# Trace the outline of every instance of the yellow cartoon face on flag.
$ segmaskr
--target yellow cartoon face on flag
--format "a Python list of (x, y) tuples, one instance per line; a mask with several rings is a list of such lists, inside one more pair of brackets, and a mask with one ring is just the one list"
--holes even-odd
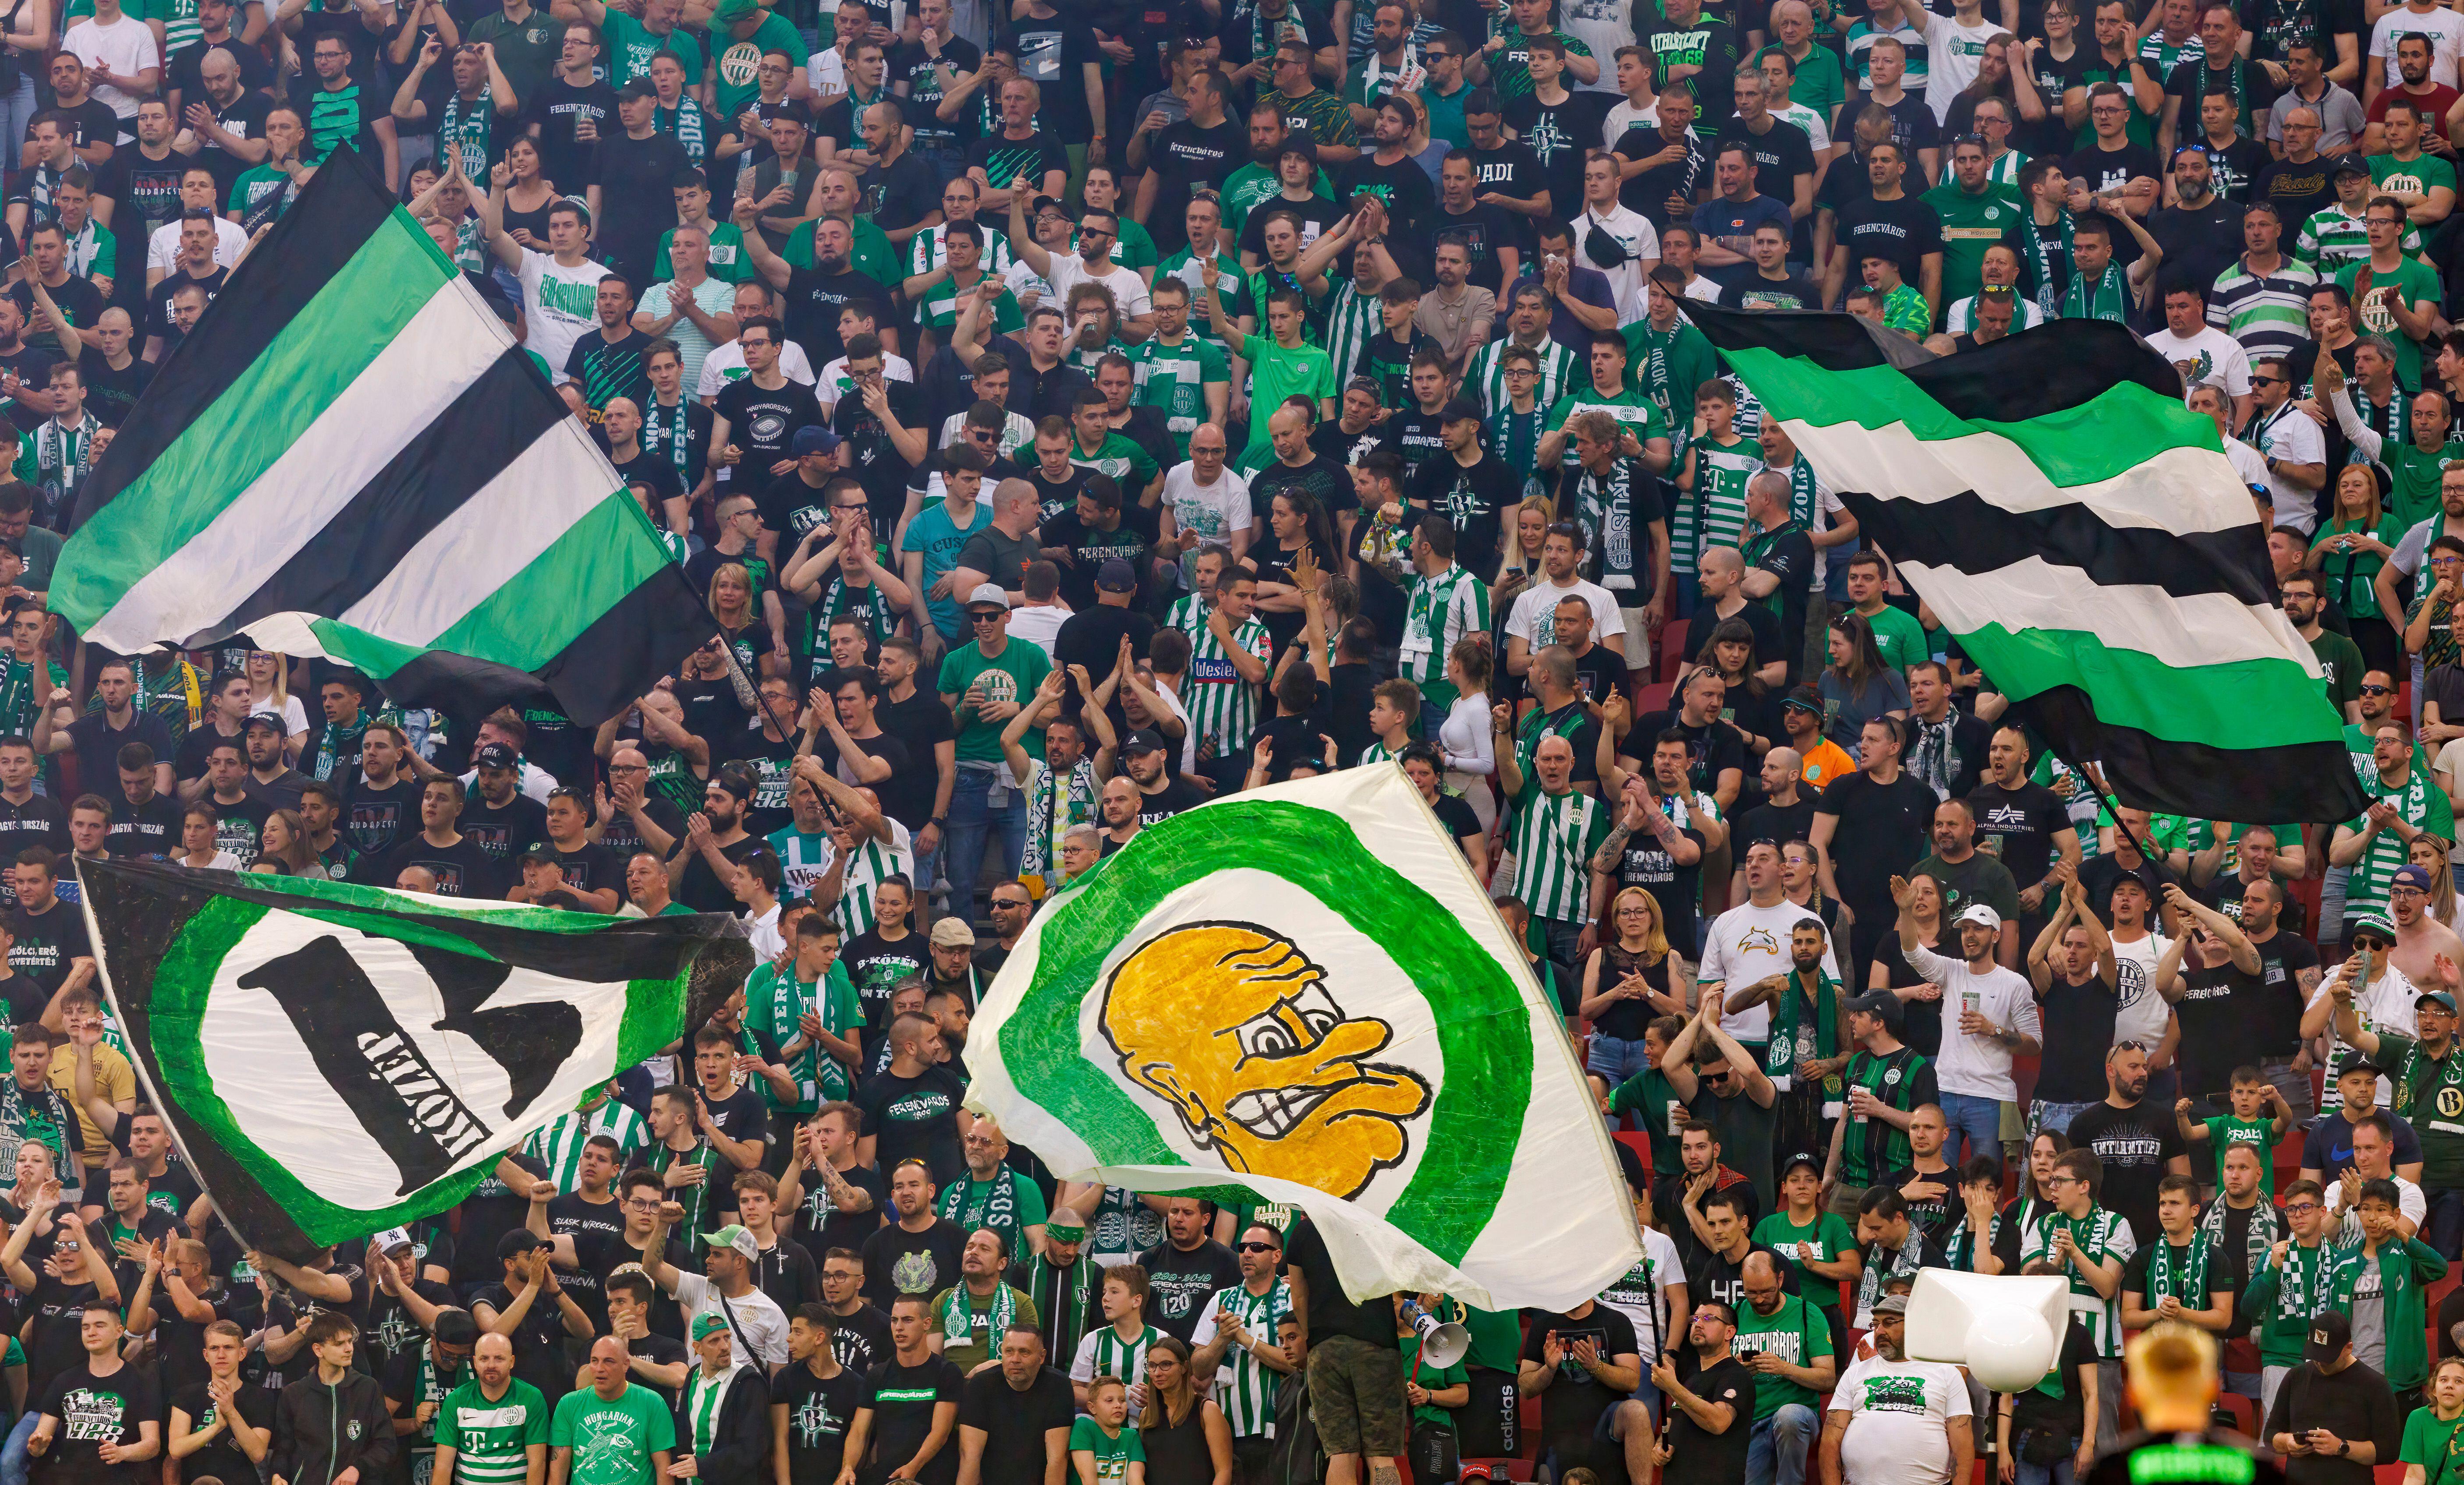
[(1191, 1138), (1218, 1154), (1231, 1169), (1291, 1179), (1344, 1197), (1358, 1193), (1378, 1170), (1400, 1163), (1410, 1138), (1406, 1123), (1430, 1107), (1428, 1081), (1406, 1068), (1362, 1060), (1388, 1045), (1394, 1031), (1384, 1019), (1349, 1015), (1331, 991), (1324, 972), (1284, 934), (1250, 923), (1206, 923), (1170, 929), (1133, 950), (1109, 978), (1099, 1024), (1130, 1079), (1175, 1103)]

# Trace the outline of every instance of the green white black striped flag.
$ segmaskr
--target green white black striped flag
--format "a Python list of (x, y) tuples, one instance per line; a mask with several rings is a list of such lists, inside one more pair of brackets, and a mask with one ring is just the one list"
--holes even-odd
[(2315, 656), (2281, 613), (2257, 513), (2210, 419), (2186, 409), (2178, 372), (2124, 327), (2095, 320), (2060, 320), (1957, 356), (1932, 358), (1900, 337), (1849, 315), (1729, 310), (1688, 302), (1685, 311), (1999, 691), (2014, 699), (2055, 752), (2072, 762), (2095, 761), (2123, 802), (2199, 819), (2342, 820), (2365, 807)]
[(395, 701), (437, 705), (546, 695), (587, 726), (628, 705), (715, 629), (636, 501), (506, 327), (353, 151), (338, 148), (239, 270), (148, 388), (80, 494), (51, 601), (89, 639), (121, 653), (209, 644), (244, 632), (261, 648), (335, 658), (378, 678)]
[(451, 1208), (536, 1130), (574, 1108), (612, 1077), (697, 1026), (745, 977), (752, 953), (736, 922), (719, 914), (618, 919), (516, 905), (465, 902), (313, 880), (191, 870), (133, 861), (79, 861), (83, 906), (108, 999), (151, 1101), (165, 1113), (182, 1152), (233, 1230), (256, 1248), (300, 1262), (319, 1248)]

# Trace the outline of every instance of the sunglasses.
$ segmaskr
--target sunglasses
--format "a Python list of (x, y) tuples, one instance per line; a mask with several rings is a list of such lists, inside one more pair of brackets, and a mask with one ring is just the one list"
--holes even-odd
[(2290, 379), (2257, 374), (2254, 373), (2249, 380), (2255, 384), (2289, 384)]
[(2394, 688), (2390, 687), (2365, 685), (2359, 688), (2360, 694), (2370, 695), (2388, 695), (2393, 694)]
[(1272, 1252), (1277, 1251), (1273, 1244), (1262, 1242), (1243, 1242), (1238, 1245), (1238, 1251), (1244, 1254)]

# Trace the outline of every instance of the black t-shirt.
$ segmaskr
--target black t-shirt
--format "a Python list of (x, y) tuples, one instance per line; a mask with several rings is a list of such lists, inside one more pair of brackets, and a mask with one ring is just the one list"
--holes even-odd
[[(1391, 164), (1378, 164), (1374, 149), (1365, 147), (1361, 154), (1343, 166), (1337, 177), (1337, 187), (1346, 205), (1363, 191), (1376, 197), (1385, 205), (1395, 227), (1410, 241), (1422, 231), (1438, 199), (1428, 172), (1407, 152)], [(1571, 151), (1579, 163), (1583, 141), (1598, 139), (1600, 119), (1605, 116), (1606, 94), (1575, 92), (1565, 104), (1541, 110), (1563, 129), (1573, 130), (1588, 117), (1589, 131), (1555, 145), (1561, 153)], [(1519, 103), (1537, 100), (1523, 98), (1507, 106), (1509, 121)], [(1529, 142), (1532, 137), (1529, 131), (1517, 131)]]
[(895, 769), (885, 786), (875, 787), (884, 810), (913, 832), (930, 820), (938, 781), (937, 744), (955, 739), (955, 720), (936, 693), (921, 686), (904, 703), (883, 699), (875, 710), (875, 723), (883, 732), (905, 745), (908, 761), (905, 771)]
[(849, 304), (868, 305), (877, 324), (893, 324), (890, 291), (870, 277), (847, 267), (831, 273), (816, 267), (793, 269), (785, 293), (789, 335), (803, 346), (810, 362), (818, 367), (845, 354), (839, 325), (841, 309)]
[(94, 1283), (66, 1284), (51, 1274), (38, 1270), (35, 1289), (19, 1302), (17, 1313), (32, 1321), (32, 1329), (24, 1339), (28, 1360), (30, 1406), (47, 1396), (51, 1383), (84, 1367), (85, 1354), (79, 1334), (83, 1305), (100, 1295)]
[(90, 792), (110, 793), (117, 783), (117, 754), (127, 743), (140, 742), (148, 745), (158, 761), (170, 761), (176, 753), (165, 723), (161, 717), (143, 710), (132, 710), (127, 726), (112, 728), (104, 711), (99, 710), (78, 715), (67, 730), (78, 766), (78, 775)]
[[(940, 1403), (958, 1404), (964, 1378), (955, 1364), (935, 1355), (918, 1365), (907, 1366), (891, 1359), (876, 1366), (868, 1377), (859, 1406), (870, 1409), (874, 1468), (862, 1472), (868, 1479), (891, 1474), (919, 1453), (932, 1429), (935, 1410)], [(919, 1485), (951, 1485), (957, 1475), (958, 1454), (956, 1436), (946, 1439), (921, 1472)]]
[(1680, 1348), (1676, 1367), (1681, 1383), (1698, 1397), (1714, 1404), (1726, 1403), (1735, 1409), (1735, 1418), (1725, 1432), (1715, 1434), (1703, 1428), (1683, 1409), (1676, 1409), (1665, 1439), (1674, 1453), (1664, 1478), (1671, 1485), (1724, 1485), (1744, 1477), (1758, 1380), (1733, 1353), (1706, 1369), (1689, 1345)]
[(1190, 1341), (1212, 1295), (1242, 1280), (1237, 1260), (1225, 1245), (1207, 1238), (1195, 1250), (1184, 1252), (1168, 1241), (1139, 1255), (1137, 1261), (1146, 1272), (1150, 1280), (1149, 1322), (1184, 1341)]
[(2094, 1102), (2107, 1091), (2102, 1065), (2112, 1042), (2118, 1001), (2115, 986), (2091, 967), (2088, 979), (2074, 986), (2058, 967), (2051, 975), (2050, 988), (2038, 997), (2044, 1035), (2035, 1097), (2050, 1102), (2073, 1103)]
[(1047, 1435), (1053, 1430), (1069, 1431), (1076, 1412), (1070, 1383), (1065, 1374), (1047, 1365), (1023, 1391), (1013, 1387), (1003, 1373), (996, 1368), (973, 1376), (965, 1382), (958, 1415), (959, 1426), (980, 1429), (987, 1434), (982, 1454), (982, 1485), (1039, 1485), (1044, 1480)]
[(2022, 891), (2042, 880), (2054, 858), (2054, 836), (2072, 827), (2064, 801), (2051, 788), (2028, 782), (2013, 790), (1990, 782), (1981, 784), (1967, 797), (1976, 819), (1976, 846), (2000, 860)]
[[(2014, 1437), (2019, 1430), (2034, 1430), (2060, 1438), (2078, 1438), (2083, 1431), (2084, 1412), (2078, 1382), (2082, 1367), (2094, 1367), (2100, 1360), (2082, 1326), (2074, 1316), (2066, 1327), (2058, 1367), (2061, 1396), (2055, 1397), (2034, 1387), (2012, 1396)], [(2006, 1219), (2006, 1229), (2015, 1226)]]
[(32, 978), (47, 996), (56, 993), (68, 977), (74, 959), (94, 955), (83, 916), (77, 908), (56, 901), (40, 914), (29, 911), (22, 904), (11, 910), (7, 919), (14, 941), (7, 958), (15, 972)]
[(553, 73), (527, 102), (526, 118), (539, 125), (542, 175), (559, 191), (574, 195), (597, 181), (597, 144), (574, 140), (575, 127), (586, 119), (595, 124), (603, 138), (619, 130), (616, 120), (616, 96), (610, 84), (596, 79), (579, 88)]
[[(1287, 1235), (1286, 1258), (1288, 1271), (1297, 1271), (1304, 1278), (1308, 1294), (1307, 1332), (1313, 1342), (1335, 1335), (1352, 1336), (1380, 1349), (1398, 1349), (1391, 1304), (1380, 1296), (1356, 1304), (1346, 1296), (1335, 1271), (1323, 1235), (1314, 1223), (1296, 1220)], [(1629, 1328), (1628, 1351), (1633, 1349)]]
[(1934, 207), (1904, 188), (1898, 198), (1883, 201), (1868, 195), (1849, 203), (1837, 212), (1837, 240), (1849, 251), (1849, 268), (1854, 273), (1865, 256), (1883, 256), (1897, 265), (1905, 283), (1922, 284), (1923, 256), (1943, 251), (1940, 218)]
[[(905, 506), (908, 479), (913, 466), (897, 448), (883, 419), (874, 413), (860, 394), (851, 390), (838, 399), (830, 423), (846, 443), (842, 454), (843, 468), (864, 486), (870, 506), (875, 531), (892, 532)], [(928, 448), (931, 442), (921, 392), (910, 382), (886, 379), (883, 383), (891, 415), (904, 430), (925, 432)]]
[(687, 150), (673, 136), (655, 131), (646, 139), (632, 140), (620, 128), (602, 130), (596, 156), (602, 206), (597, 237), (605, 252), (619, 261), (628, 273), (649, 273), (659, 233), (675, 221), (672, 182), (694, 164)]
[(106, 1376), (98, 1376), (87, 1363), (81, 1363), (52, 1377), (34, 1409), (62, 1421), (42, 1461), (47, 1479), (84, 1485), (136, 1485), (160, 1470), (154, 1459), (106, 1464), (98, 1454), (101, 1444), (134, 1445), (139, 1440), (141, 1424), (162, 1418), (161, 1395), (151, 1371), (122, 1362)]
[[(2316, 1363), (2304, 1362), (2282, 1378), (2262, 1431), (2268, 1433), (2324, 1428), (2341, 1440), (2374, 1440), (2382, 1452), (2401, 1437), (2405, 1420), (2383, 1373), (2358, 1361), (2333, 1373), (2322, 1372)], [(2375, 1476), (2373, 1467), (2343, 1455), (2314, 1453), (2287, 1459), (2284, 1477), (2294, 1485), (2369, 1485)]]
[(2306, 1003), (2300, 981), (2303, 972), (2321, 969), (2319, 950), (2299, 934), (2279, 928), (2267, 941), (2253, 943), (2260, 955), (2263, 994), (2259, 1037), (2265, 1061), (2289, 1061), (2300, 1050), (2299, 1024)]
[[(1673, 195), (1689, 204), (1675, 219), (1690, 219), (1691, 206), (1701, 187), (1711, 179), (1711, 158), (1706, 147), (1691, 129), (1683, 142), (1684, 157), (1656, 164), (1625, 180), (1618, 192), (1621, 205), (1649, 218), (1658, 229), (1664, 229), (1673, 220), (1668, 202)], [(1625, 161), (1655, 160), (1671, 145), (1657, 128), (1638, 126), (1629, 128), (1616, 142), (1615, 152)], [(1844, 171), (1837, 165), (1826, 174), (1823, 190), (1826, 196)]]
[(2220, 196), (2212, 196), (2205, 206), (2195, 208), (2177, 206), (2154, 210), (2145, 223), (2148, 233), (2165, 251), (2157, 276), (2159, 291), (2175, 286), (2208, 286), (2238, 258), (2243, 245), (2239, 228), (2242, 207)]
[(1800, 1293), (1794, 1264), (1779, 1261), (1776, 1253), (1768, 1244), (1749, 1242), (1745, 1254), (1735, 1258), (1703, 1248), (1695, 1254), (1684, 1274), (1689, 1298), (1698, 1303), (1712, 1299), (1740, 1311), (1746, 1302), (1741, 1275), (1746, 1262), (1757, 1251), (1772, 1257), (1785, 1293)]
[[(1494, 193), (1515, 200), (1529, 200), (1548, 188), (1538, 158), (1527, 144), (1508, 141), (1492, 150), (1470, 150), (1475, 177), (1475, 197)], [(1535, 240), (1531, 223), (1537, 219), (1512, 214), (1519, 235), (1514, 245), (1527, 251)], [(1570, 215), (1568, 205), (1551, 198), (1551, 212), (1562, 221)]]
[(182, 806), (171, 797), (158, 794), (150, 797), (143, 805), (132, 805), (123, 795), (114, 801), (106, 833), (106, 846), (115, 858), (164, 859), (179, 846), (183, 814)]
[[(236, 1447), (227, 1430), (203, 1448), (180, 1461), (182, 1485), (210, 1476), (228, 1482), (247, 1480), (253, 1476), (256, 1466)], [(233, 1396), (239, 1415), (253, 1428), (270, 1429), (275, 1420), (276, 1394), (253, 1384), (242, 1383)], [(202, 1382), (173, 1390), (169, 1406), (187, 1414), (192, 1430), (209, 1427), (217, 1419), (217, 1406)], [(171, 1434), (166, 1419), (164, 1434), (166, 1440)]]
[[(363, 856), (381, 856), (420, 833), (419, 805), (423, 785), (407, 774), (400, 774), (393, 784), (380, 788), (368, 782), (363, 774), (353, 780), (342, 826), (343, 834)], [(376, 884), (391, 886), (389, 880)]]
[(429, 869), (435, 877), (437, 894), (487, 901), (502, 901), (514, 876), (506, 863), (495, 858), (480, 841), (464, 833), (450, 846), (438, 846), (428, 841), (424, 832), (413, 830), (393, 851), (381, 860), (374, 880), (377, 884), (392, 886), (405, 869), (414, 865)]
[(1828, 786), (1817, 802), (1816, 813), (1838, 818), (1829, 850), (1841, 895), (1863, 920), (1877, 902), (1888, 905), (1888, 880), (1926, 855), (1925, 832), (1937, 800), (1931, 788), (1904, 771), (1895, 782), (1884, 786), (1861, 772), (1840, 777)]
[[(873, 1366), (891, 1358), (894, 1349), (887, 1315), (872, 1303), (860, 1301), (854, 1313), (835, 1316), (832, 1350), (842, 1365), (861, 1377), (870, 1371)], [(955, 1266), (947, 1272), (955, 1277)]]
[(1232, 172), (1249, 160), (1242, 121), (1228, 117), (1213, 128), (1202, 128), (1185, 118), (1166, 126), (1150, 140), (1148, 147), (1149, 167), (1157, 173), (1158, 186), (1148, 219), (1157, 253), (1167, 258), (1187, 246), (1185, 213), (1191, 188), (1198, 186), (1220, 187)]
[[(936, 1216), (928, 1228), (913, 1233), (893, 1222), (873, 1233), (859, 1249), (864, 1260), (866, 1299), (886, 1312), (899, 1297), (910, 1295), (929, 1299), (940, 1290), (959, 1281), (961, 1257), (966, 1234), (954, 1221)], [(891, 1359), (891, 1348), (885, 1344), (878, 1354), (883, 1361)]]
[[(845, 944), (840, 961), (855, 989), (866, 1015), (867, 1031), (877, 1034), (888, 1030), (888, 1007), (896, 984), (907, 976), (922, 973), (931, 962), (925, 938), (912, 931), (892, 940), (885, 936), (877, 926)], [(865, 1127), (869, 1131), (874, 1126), (869, 1122)]]
[(127, 367), (114, 370), (101, 351), (90, 346), (80, 352), (79, 367), (87, 397), (87, 412), (107, 426), (118, 427), (124, 420), (153, 378), (156, 365), (133, 355)]
[(770, 1402), (786, 1409), (786, 1447), (789, 1485), (832, 1485), (841, 1471), (847, 1429), (864, 1401), (865, 1384), (858, 1374), (843, 1366), (827, 1379), (817, 1377), (808, 1364), (791, 1364), (772, 1381)]
[[(979, 139), (968, 147), (967, 164), (970, 169), (982, 168), (990, 185), (996, 189), (1008, 188), (1023, 174), (1039, 192), (1044, 179), (1054, 170), (1066, 176), (1070, 165), (1064, 146), (1051, 134), (1037, 131), (1021, 142), (998, 133)], [(1051, 93), (1047, 87), (1045, 107), (1052, 107)]]
[(1295, 212), (1300, 216), (1299, 234), (1304, 248), (1341, 220), (1342, 210), (1332, 200), (1314, 194), (1300, 202), (1279, 194), (1262, 200), (1252, 207), (1244, 221), (1237, 245), (1241, 251), (1256, 254), (1264, 263), (1265, 255), (1264, 229), (1266, 213), (1280, 208)]
[(965, 1088), (947, 1067), (935, 1065), (910, 1079), (885, 1071), (861, 1084), (853, 1102), (864, 1115), (863, 1128), (875, 1138), (876, 1166), (891, 1170), (905, 1158), (923, 1158), (931, 1168), (936, 1186), (957, 1178), (965, 1167), (955, 1116)]
[[(1594, 1301), (1588, 1314), (1575, 1318), (1560, 1313), (1536, 1310), (1527, 1313), (1528, 1327), (1520, 1358), (1527, 1363), (1543, 1361), (1548, 1338), (1553, 1332), (1567, 1353), (1541, 1394), (1543, 1441), (1590, 1440), (1602, 1413), (1622, 1398), (1601, 1383), (1570, 1355), (1574, 1344), (1585, 1338), (1594, 1342), (1602, 1360), (1640, 1353), (1632, 1322), (1620, 1310)], [(1750, 1404), (1740, 1414), (1750, 1421)]]
[[(1942, 1246), (1964, 1211), (1959, 1199), (1957, 1171), (1951, 1168), (1936, 1171), (1922, 1171), (1907, 1166), (1887, 1174), (1879, 1184), (1901, 1190), (1911, 1225), (1937, 1246)], [(1941, 1187), (1941, 1190), (1927, 1197), (1909, 1194), (1904, 1188), (1926, 1184)]]
[(827, 1184), (809, 1171), (804, 1176), (803, 1199), (798, 1211), (798, 1228), (809, 1253), (822, 1253), (840, 1248), (860, 1251), (865, 1240), (881, 1226), (889, 1208), (886, 1178), (876, 1168), (856, 1165), (840, 1173), (846, 1182), (870, 1197), (872, 1205), (862, 1212), (843, 1212), (830, 1198)]
[[(787, 378), (777, 390), (763, 389), (748, 375), (726, 385), (714, 400), (714, 410), (728, 423), (727, 443), (739, 448), (742, 458), (730, 476), (730, 490), (749, 493), (766, 489), (772, 481), (771, 466), (788, 458), (794, 433), (806, 426), (826, 426), (812, 387)], [(836, 336), (834, 307), (829, 316), (833, 341)], [(770, 513), (765, 505), (763, 519), (767, 526)], [(806, 344), (807, 356), (815, 354), (812, 345)]]
[(2262, 1062), (2266, 1019), (2261, 1009), (2268, 996), (2260, 974), (2246, 973), (2229, 961), (2216, 968), (2186, 964), (2181, 972), (2189, 987), (2174, 1008), (2180, 1022), (2181, 1092), (2191, 1097), (2206, 1094), (2223, 1099), (2233, 1068)]
[(2157, 1188), (2171, 1159), (2188, 1153), (2178, 1130), (2178, 1120), (2171, 1107), (2158, 1108), (2153, 1102), (2145, 1101), (2127, 1109), (2100, 1102), (2073, 1118), (2069, 1131), (2073, 1146), (2091, 1147), (2102, 1162), (2103, 1177), (2097, 1195), (2098, 1203), (2129, 1220), (2137, 1239), (2142, 1245), (2154, 1241), (2159, 1231), (2156, 1220)]
[(1813, 177), (1816, 164), (1806, 130), (1790, 120), (1769, 117), (1767, 129), (1757, 135), (1733, 116), (1720, 131), (1714, 142), (1713, 152), (1732, 142), (1746, 144), (1756, 162), (1756, 191), (1793, 205), (1794, 201), (1794, 179), (1798, 176)]
[[(1096, 607), (1095, 578), (1105, 560), (1117, 557), (1128, 561), (1140, 577), (1142, 590), (1151, 569), (1141, 557), (1156, 544), (1159, 518), (1157, 510), (1126, 501), (1111, 531), (1086, 526), (1074, 509), (1045, 519), (1041, 525), (1042, 546), (1068, 551), (1071, 559), (1059, 563), (1062, 599), (1078, 614)], [(1117, 651), (1117, 638), (1103, 663), (1107, 668)]]
[(490, 859), (510, 869), (513, 856), (528, 844), (546, 839), (545, 808), (517, 790), (503, 806), (492, 804), (474, 789), (457, 819), (456, 828), (466, 839), (475, 841)]

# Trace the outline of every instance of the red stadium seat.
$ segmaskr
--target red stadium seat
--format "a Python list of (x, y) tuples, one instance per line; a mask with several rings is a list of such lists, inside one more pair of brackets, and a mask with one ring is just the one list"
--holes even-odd
[(1664, 682), (1673, 681), (1679, 664), (1691, 655), (1687, 645), (1688, 622), (1683, 620), (1670, 620), (1663, 625), (1660, 637), (1656, 679)]
[(1674, 683), (1667, 681), (1656, 681), (1643, 686), (1636, 692), (1633, 715), (1638, 719), (1657, 711), (1666, 710), (1670, 706)]

